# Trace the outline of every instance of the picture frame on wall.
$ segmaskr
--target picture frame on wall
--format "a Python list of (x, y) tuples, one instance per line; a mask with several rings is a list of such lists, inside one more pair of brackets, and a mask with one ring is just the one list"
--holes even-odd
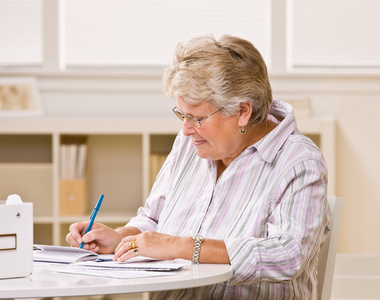
[(37, 82), (35, 78), (31, 77), (0, 77), (0, 118), (18, 117), (27, 116), (35, 116), (43, 114), (43, 109), (37, 88)]

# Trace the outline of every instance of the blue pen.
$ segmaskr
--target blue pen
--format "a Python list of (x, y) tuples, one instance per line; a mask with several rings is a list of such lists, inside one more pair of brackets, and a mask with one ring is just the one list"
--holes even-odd
[[(104, 196), (105, 195), (101, 194), (99, 199), (97, 203), (94, 208), (90, 217), (90, 221), (86, 230), (85, 234), (89, 232), (91, 229), (96, 217), (97, 213), (99, 210), (103, 200)], [(84, 242), (82, 242), (80, 246), (80, 248), (83, 248), (84, 244)]]

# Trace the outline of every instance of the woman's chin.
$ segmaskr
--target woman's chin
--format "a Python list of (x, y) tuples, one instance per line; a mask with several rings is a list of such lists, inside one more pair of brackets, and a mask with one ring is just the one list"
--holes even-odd
[(207, 159), (212, 159), (213, 155), (208, 151), (204, 150), (206, 149), (201, 149), (197, 148), (197, 154), (200, 158)]

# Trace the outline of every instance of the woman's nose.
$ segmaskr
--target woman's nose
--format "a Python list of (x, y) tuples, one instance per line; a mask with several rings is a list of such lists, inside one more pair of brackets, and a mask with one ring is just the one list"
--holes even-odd
[(182, 131), (185, 136), (189, 136), (191, 134), (195, 133), (196, 131), (193, 125), (191, 125), (191, 124), (187, 118), (185, 118), (183, 122), (183, 126)]

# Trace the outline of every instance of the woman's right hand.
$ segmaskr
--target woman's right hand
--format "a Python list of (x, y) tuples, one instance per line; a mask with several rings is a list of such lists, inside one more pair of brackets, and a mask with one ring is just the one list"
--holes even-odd
[(85, 234), (89, 221), (73, 223), (69, 228), (70, 232), (66, 235), (66, 240), (71, 246), (75, 247), (79, 247), (82, 242), (84, 242), (83, 250), (84, 249), (88, 250), (102, 254), (109, 254), (114, 253), (117, 246), (120, 242), (123, 237), (121, 233), (103, 224), (99, 223), (94, 223), (90, 231), (86, 234)]

